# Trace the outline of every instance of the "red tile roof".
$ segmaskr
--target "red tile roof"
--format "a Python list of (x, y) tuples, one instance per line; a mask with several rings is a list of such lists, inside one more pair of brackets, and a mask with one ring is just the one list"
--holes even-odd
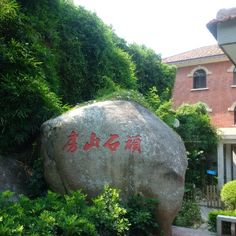
[(220, 49), (218, 45), (210, 45), (212, 46), (207, 46), (195, 49), (182, 53), (176, 55), (163, 59), (163, 62), (168, 63), (178, 62), (183, 61), (191, 60), (195, 59), (212, 57), (222, 55), (224, 55), (223, 51)]

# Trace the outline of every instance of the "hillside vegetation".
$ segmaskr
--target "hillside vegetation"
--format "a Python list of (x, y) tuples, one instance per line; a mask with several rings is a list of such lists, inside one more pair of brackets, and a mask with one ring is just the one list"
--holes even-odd
[(176, 69), (163, 64), (159, 55), (144, 46), (135, 45), (129, 45), (115, 34), (113, 30), (102, 22), (97, 16), (81, 7), (77, 7), (63, 0), (0, 0), (0, 7), (0, 111), (0, 154), (23, 151), (33, 143), (39, 135), (39, 129), (42, 123), (48, 119), (59, 114), (78, 103), (90, 100), (121, 89), (128, 89), (137, 90), (146, 95), (151, 87), (155, 86), (160, 97), (166, 101), (170, 98)]

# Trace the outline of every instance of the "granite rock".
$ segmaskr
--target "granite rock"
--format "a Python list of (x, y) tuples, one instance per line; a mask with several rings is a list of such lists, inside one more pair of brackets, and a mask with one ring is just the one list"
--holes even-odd
[(44, 160), (44, 164), (45, 178), (52, 190), (62, 193), (67, 193), (73, 190), (80, 189), (90, 197), (94, 197), (102, 191), (105, 184), (121, 189), (124, 198), (136, 193), (139, 193), (145, 196), (158, 198), (159, 202), (156, 214), (157, 220), (166, 236), (171, 234), (171, 224), (181, 205), (184, 192), (184, 181), (187, 164), (186, 153), (184, 145), (180, 138), (176, 133), (157, 117), (146, 109), (135, 102), (116, 100), (118, 101), (110, 101), (100, 102), (74, 109), (54, 119), (49, 120), (42, 125), (42, 145), (41, 149)]

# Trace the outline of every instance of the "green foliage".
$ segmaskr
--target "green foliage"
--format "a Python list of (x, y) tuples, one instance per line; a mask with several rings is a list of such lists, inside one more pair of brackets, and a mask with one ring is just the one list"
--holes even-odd
[(154, 86), (150, 88), (146, 96), (147, 101), (150, 105), (154, 111), (155, 111), (160, 107), (161, 103), (160, 97), (159, 97), (157, 89), (155, 86)]
[(190, 152), (194, 150), (201, 151), (205, 151), (209, 152), (215, 150), (218, 142), (218, 136), (215, 128), (211, 125), (209, 116), (203, 103), (197, 103), (193, 105), (184, 104), (177, 109), (176, 113), (176, 117), (179, 121), (181, 125), (176, 129), (176, 130), (184, 140), (187, 150)]
[(1, 24), (5, 22), (9, 22), (9, 20), (11, 20), (17, 17), (18, 8), (18, 4), (14, 1), (2, 0), (0, 3), (0, 20)]
[[(154, 113), (162, 120), (168, 125), (171, 127), (173, 127), (176, 119), (175, 116), (175, 112), (172, 107), (172, 103), (171, 100), (164, 100), (168, 98), (166, 97), (163, 101), (158, 94), (157, 88), (155, 87), (153, 87), (149, 89), (149, 90), (145, 97), (146, 97), (146, 99), (149, 104), (149, 106)], [(162, 95), (164, 96), (165, 90)], [(166, 92), (168, 89), (169, 88), (166, 88)]]
[(30, 198), (34, 198), (42, 196), (45, 196), (47, 192), (47, 185), (44, 179), (44, 175), (43, 170), (44, 172), (43, 164), (43, 160), (40, 158), (36, 158), (33, 163), (31, 173), (29, 177), (29, 182), (27, 186), (28, 190), (29, 191), (27, 191)]
[(66, 1), (52, 0), (35, 1), (21, 0), (3, 0), (0, 4), (0, 90), (1, 99), (0, 104), (1, 113), (0, 120), (0, 153), (23, 151), (26, 146), (31, 145), (38, 136), (40, 125), (46, 120), (61, 113), (67, 109), (66, 104), (73, 105), (91, 99), (108, 91), (115, 91), (119, 88), (136, 88), (136, 78), (134, 74), (135, 67), (129, 55), (116, 46), (113, 37), (114, 33), (97, 16), (82, 8), (73, 6)]
[(22, 151), (27, 146), (31, 145), (38, 136), (40, 125), (46, 120), (61, 113), (67, 109), (66, 105), (73, 105), (125, 89), (137, 90), (137, 88), (144, 94), (148, 93), (149, 89), (155, 86), (157, 90), (161, 101), (169, 100), (174, 80), (175, 69), (162, 63), (159, 55), (144, 46), (132, 45), (128, 46), (125, 41), (117, 36), (111, 28), (106, 25), (94, 14), (81, 7), (76, 7), (65, 0), (43, 0), (39, 1), (33, 0), (1, 0), (0, 5), (0, 94), (1, 98), (0, 105), (1, 112), (0, 121), (0, 153)]
[(98, 233), (105, 236), (110, 235), (124, 235), (124, 232), (128, 231), (130, 223), (126, 217), (125, 219), (126, 211), (121, 205), (119, 197), (119, 191), (115, 189), (112, 189), (105, 185), (104, 189), (104, 193), (99, 196), (93, 200), (94, 206), (92, 209), (91, 213), (94, 218), (95, 224), (98, 229)]
[(167, 101), (161, 104), (158, 109), (157, 109), (155, 113), (157, 113), (155, 114), (161, 118), (159, 119), (161, 119), (167, 124), (171, 127), (173, 127), (176, 119), (175, 114), (175, 112), (172, 108), (172, 104), (170, 99), (169, 101)]
[(55, 115), (59, 114), (65, 110), (56, 94), (50, 88), (49, 84), (51, 81), (47, 77), (43, 69), (42, 64), (37, 55), (45, 54), (45, 51), (38, 39), (37, 34), (33, 35), (32, 29), (28, 24), (30, 20), (25, 14), (21, 13), (17, 5), (14, 1), (5, 1), (1, 3), (4, 9), (7, 8), (9, 13), (7, 18), (1, 14), (0, 29), (0, 58), (1, 63), (0, 78), (0, 94), (1, 98), (0, 105), (1, 114), (0, 119), (0, 148), (1, 152), (10, 152), (20, 150), (30, 143), (38, 135), (40, 125), (46, 120)]
[(174, 221), (174, 225), (179, 226), (185, 227), (189, 227), (193, 226), (198, 225), (201, 223), (201, 217), (199, 205), (194, 201), (186, 200), (184, 201), (183, 201), (181, 210), (180, 211), (176, 217)]
[(71, 5), (65, 3), (62, 6), (60, 17), (60, 26), (59, 30), (60, 34), (59, 53), (59, 62), (62, 66), (59, 71), (62, 84), (61, 88), (61, 92), (64, 101), (71, 104), (92, 99), (96, 96), (97, 92), (106, 86), (107, 78), (109, 78), (115, 83), (123, 88), (135, 88), (136, 84), (136, 79), (134, 75), (134, 66), (128, 54), (116, 47), (113, 41), (111, 29), (104, 24), (95, 14), (93, 14), (81, 7), (77, 8)]
[[(99, 235), (101, 225), (96, 222), (104, 220), (103, 215), (99, 215), (100, 218), (93, 217), (94, 207), (98, 213), (101, 208), (101, 204), (105, 205), (109, 200), (110, 202), (106, 220), (110, 219), (108, 225), (113, 228), (104, 228), (109, 234), (114, 233), (116, 235), (124, 235), (124, 233), (128, 228), (128, 220), (123, 217), (125, 210), (118, 206), (117, 198), (114, 199), (114, 195), (109, 195), (109, 192), (117, 190), (106, 189), (102, 195), (98, 197), (93, 206), (88, 206), (85, 195), (78, 191), (68, 195), (62, 196), (56, 193), (48, 192), (47, 196), (33, 200), (28, 199), (27, 197), (21, 196), (17, 202), (12, 202), (11, 199), (12, 194), (8, 192), (2, 193), (0, 196), (0, 203), (1, 207), (0, 212), (1, 217), (0, 232), (1, 235), (84, 235), (82, 236), (91, 235)], [(108, 194), (108, 195), (105, 199), (101, 197)], [(112, 226), (112, 223), (116, 223), (116, 226)], [(96, 202), (100, 200), (100, 205)], [(112, 218), (114, 214), (114, 220)]]
[[(214, 210), (216, 211), (209, 212), (208, 217), (208, 229), (211, 231), (216, 232), (217, 224), (217, 216), (219, 215), (232, 216), (236, 217), (236, 210), (232, 211), (228, 210)], [(230, 234), (230, 222), (228, 225), (225, 221), (226, 224), (223, 224), (223, 232)]]
[(225, 205), (228, 209), (236, 210), (236, 180), (232, 181), (231, 181), (225, 184), (221, 190), (220, 197), (221, 195), (221, 200)]
[(162, 101), (166, 101), (170, 99), (172, 90), (174, 83), (174, 81), (176, 70), (174, 67), (162, 63), (160, 55), (156, 54), (153, 50), (148, 48), (143, 45), (142, 46), (135, 44), (131, 44), (129, 47), (128, 52), (131, 56), (136, 66), (136, 75), (138, 79), (137, 81), (138, 85), (138, 89), (142, 94), (147, 94), (150, 88), (156, 87), (159, 95)]
[(198, 104), (191, 105), (185, 104), (179, 107), (176, 111), (176, 118), (179, 120), (180, 126), (175, 128), (176, 132), (180, 135), (184, 142), (188, 155), (188, 167), (185, 178), (187, 183), (194, 183), (197, 187), (201, 186), (203, 177), (202, 174), (202, 160), (206, 158), (209, 154), (215, 151), (217, 146), (218, 140), (219, 139), (215, 128), (211, 125), (209, 116), (203, 103), (196, 103)]
[(158, 228), (158, 224), (156, 223), (156, 219), (155, 212), (157, 205), (158, 201), (156, 199), (146, 198), (141, 197), (143, 196), (138, 195), (134, 195), (128, 199), (128, 201), (125, 206), (127, 210), (127, 217), (129, 220), (130, 224), (130, 228), (129, 235), (142, 236), (149, 236), (154, 235)]
[(90, 204), (86, 201), (86, 196), (79, 191), (74, 192), (69, 195), (60, 195), (49, 191), (46, 196), (32, 200), (24, 196), (20, 196), (17, 201), (12, 201), (15, 196), (12, 192), (7, 191), (0, 194), (0, 235), (32, 235), (36, 236), (45, 235), (69, 235), (96, 236), (100, 235), (104, 236), (119, 235), (138, 235), (133, 232), (145, 232), (141, 235), (150, 235), (152, 227), (156, 226), (152, 214), (154, 208), (153, 201), (147, 200), (143, 198), (133, 199), (128, 204), (127, 210), (122, 206), (118, 190), (109, 188), (107, 185), (101, 194), (92, 200)]

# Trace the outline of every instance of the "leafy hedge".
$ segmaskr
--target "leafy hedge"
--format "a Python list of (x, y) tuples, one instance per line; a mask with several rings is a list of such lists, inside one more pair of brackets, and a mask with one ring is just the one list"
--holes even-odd
[(19, 197), (18, 201), (13, 201), (14, 194), (8, 191), (0, 194), (0, 235), (32, 235), (36, 236), (45, 235), (74, 235), (91, 236), (130, 235), (150, 235), (157, 229), (157, 225), (154, 221), (154, 212), (156, 205), (156, 201), (151, 201), (137, 196), (126, 203), (127, 208), (122, 206), (118, 190), (112, 189), (106, 186), (103, 193), (93, 199), (91, 203), (86, 202), (86, 196), (79, 191), (74, 192), (70, 195), (63, 196), (55, 193), (49, 192), (46, 196), (32, 200), (24, 196)]

